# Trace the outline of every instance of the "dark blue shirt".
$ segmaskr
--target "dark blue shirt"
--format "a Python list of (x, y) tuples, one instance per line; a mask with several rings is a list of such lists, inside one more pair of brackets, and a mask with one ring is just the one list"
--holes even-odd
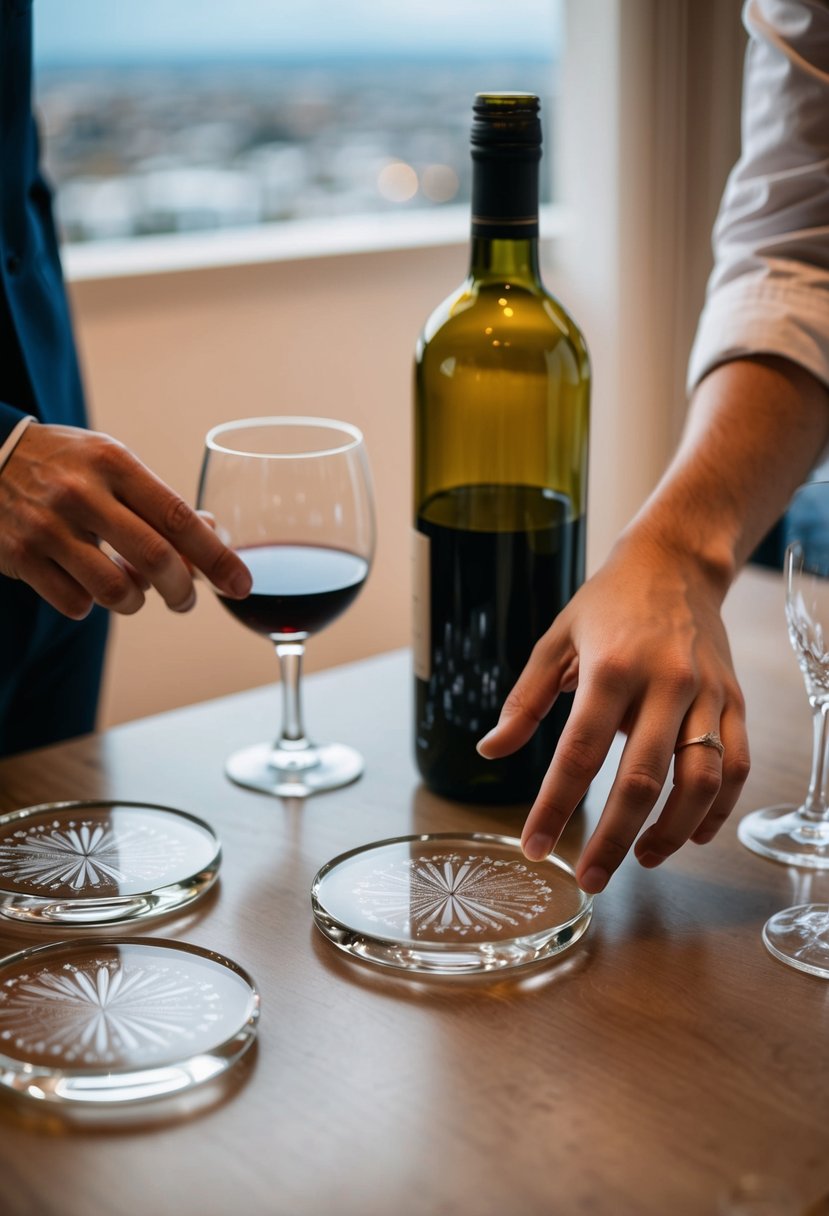
[(38, 134), (32, 110), (32, 0), (0, 0), (0, 444), (24, 414), (33, 414), (42, 421), (83, 426), (85, 419), (83, 393), (61, 269), (49, 188), (40, 171)]

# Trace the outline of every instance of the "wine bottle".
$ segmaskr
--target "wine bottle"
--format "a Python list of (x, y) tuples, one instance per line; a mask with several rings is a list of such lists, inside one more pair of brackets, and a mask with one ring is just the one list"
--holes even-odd
[(570, 696), (561, 696), (530, 742), (512, 757), (493, 761), (478, 756), (475, 743), (496, 723), (502, 705), (536, 643), (583, 580), (590, 370), (584, 337), (563, 307), (541, 284), (538, 257), (538, 183), (541, 137), (538, 97), (513, 92), (476, 96), (471, 138), (473, 166), (471, 266), (466, 282), (431, 314), (418, 341), (415, 361), (414, 580), (415, 751), (419, 770), (428, 787), (448, 797), (485, 802), (520, 802), (535, 796), (569, 712)]

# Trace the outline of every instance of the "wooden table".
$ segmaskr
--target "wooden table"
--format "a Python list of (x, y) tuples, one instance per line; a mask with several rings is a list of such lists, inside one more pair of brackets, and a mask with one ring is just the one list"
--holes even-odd
[[(829, 985), (785, 967), (767, 954), (759, 936), (765, 917), (803, 895), (809, 879), (745, 852), (734, 835), (740, 811), (802, 796), (807, 777), (810, 730), (805, 694), (785, 634), (779, 578), (755, 573), (741, 579), (726, 605), (733, 645), (747, 700), (754, 764), (738, 810), (713, 846), (687, 847), (656, 872), (644, 872), (630, 857), (597, 903), (587, 936), (560, 962), (523, 979), (419, 984), (348, 961), (312, 925), (308, 890), (317, 867), (337, 853), (375, 838), (434, 830), (519, 832), (521, 813), (453, 805), (421, 789), (411, 760), (409, 659), (399, 652), (311, 677), (306, 686), (307, 717), (316, 735), (352, 742), (368, 760), (364, 779), (344, 790), (293, 805), (233, 787), (222, 775), (223, 758), (231, 749), (271, 735), (279, 712), (273, 687), (174, 712), (0, 764), (0, 807), (6, 810), (50, 799), (112, 797), (177, 805), (209, 819), (223, 839), (224, 859), (220, 887), (192, 910), (150, 931), (222, 951), (250, 970), (263, 992), (259, 1043), (230, 1094), (210, 1109), (159, 1125), (74, 1128), (6, 1097), (0, 1100), (0, 1211), (5, 1216), (194, 1215), (297, 1216), (549, 1216), (553, 1213), (676, 1216), (717, 1213), (720, 1194), (743, 1175), (758, 1171), (794, 1184), (805, 1205), (829, 1190)], [(613, 771), (608, 764), (562, 842), (561, 852), (572, 861), (599, 811)], [(11, 952), (32, 940), (3, 925), (0, 947)], [(827, 880), (813, 878), (811, 896), (829, 899)]]

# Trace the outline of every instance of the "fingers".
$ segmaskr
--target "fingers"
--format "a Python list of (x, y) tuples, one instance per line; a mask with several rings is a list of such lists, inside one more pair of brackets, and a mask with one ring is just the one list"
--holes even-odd
[(117, 476), (117, 485), (125, 504), (151, 528), (143, 531), (132, 524), (130, 538), (125, 540), (127, 549), (114, 542), (116, 547), (160, 592), (169, 606), (180, 609), (194, 589), (186, 562), (203, 573), (216, 590), (233, 598), (242, 598), (249, 593), (252, 585), (250, 572), (240, 558), (219, 539), (214, 527), (180, 497), (133, 457)]
[[(195, 602), (195, 590), (190, 569), (171, 542), (132, 511), (115, 502), (106, 517), (95, 521), (101, 535), (105, 535), (107, 543), (132, 570), (149, 586), (154, 587), (172, 611), (187, 612)], [(92, 577), (94, 554), (88, 556), (88, 575)]]
[[(747, 736), (741, 703), (723, 708), (719, 730), (724, 748), (722, 757), (716, 748), (700, 744), (684, 747), (676, 752), (673, 788), (659, 818), (642, 835), (636, 845), (636, 856), (640, 863), (649, 868), (659, 865), (689, 839), (701, 845), (713, 839), (735, 805), (749, 772), (750, 762)], [(710, 715), (703, 717), (696, 706), (681, 730), (681, 738), (694, 738), (706, 734), (690, 723), (710, 723), (715, 719)]]
[[(592, 683), (584, 682), (577, 691), (571, 712), (538, 795), (526, 821), (522, 834), (522, 848), (529, 859), (540, 860), (552, 850), (572, 812), (582, 799), (605, 760), (625, 711), (626, 699), (621, 688), (614, 690), (598, 680)], [(601, 713), (596, 712), (596, 705), (602, 705)]]
[[(671, 759), (666, 734), (649, 739), (650, 731), (639, 726), (630, 734), (608, 802), (593, 836), (584, 849), (575, 874), (584, 890), (595, 895), (603, 889), (633, 844), (638, 862), (647, 868), (657, 867), (690, 839), (703, 844), (712, 839), (734, 807), (749, 770), (748, 744), (741, 704), (713, 708), (708, 701), (709, 708), (703, 710), (697, 701), (677, 732), (682, 739), (707, 734), (719, 718), (719, 730), (725, 749), (722, 757), (715, 747), (698, 744), (681, 748), (674, 754), (673, 786), (656, 821), (636, 840), (637, 834), (657, 802), (665, 782)], [(657, 732), (665, 731), (664, 721), (653, 723)]]
[[(691, 839), (701, 844), (711, 840), (734, 806), (748, 774), (749, 758), (741, 695), (735, 684), (725, 705), (723, 690), (701, 692), (686, 713), (686, 699), (652, 687), (650, 696), (634, 712), (624, 691), (597, 677), (592, 688), (583, 685), (577, 693), (572, 713), (521, 835), (524, 853), (534, 861), (547, 856), (606, 758), (617, 729), (624, 721), (629, 735), (602, 816), (577, 865), (576, 876), (584, 891), (594, 894), (601, 892), (632, 847), (642, 866), (654, 868)], [(716, 748), (697, 744), (675, 751), (677, 738), (693, 738), (719, 728), (725, 749), (723, 758)], [(642, 828), (662, 796), (673, 762), (673, 785), (659, 816), (636, 841)]]
[(657, 821), (647, 828), (636, 843), (635, 854), (640, 864), (647, 868), (655, 868), (680, 848), (698, 828), (720, 791), (722, 779), (722, 762), (715, 749), (700, 745), (677, 752), (674, 769), (674, 786)]
[(713, 839), (735, 806), (749, 773), (750, 767), (750, 752), (742, 701), (736, 705), (726, 707), (721, 720), (720, 733), (725, 748), (722, 760), (722, 780), (719, 793), (707, 813), (691, 836), (695, 843), (704, 844)]
[(686, 742), (701, 739), (710, 733), (718, 734), (723, 713), (722, 699), (709, 694), (698, 697), (678, 729), (678, 740), (686, 746), (674, 745), (673, 785), (657, 821), (649, 826), (636, 843), (635, 853), (639, 863), (648, 868), (657, 866), (686, 842), (697, 829), (721, 791), (723, 775), (723, 759), (718, 748), (699, 742)]
[[(641, 713), (632, 727), (605, 807), (596, 830), (583, 851), (576, 870), (577, 879), (585, 891), (594, 895), (603, 889), (632, 846), (639, 831), (659, 798), (669, 771), (677, 731), (682, 719), (682, 708), (677, 711), (676, 704), (662, 700)], [(549, 824), (551, 808), (558, 806), (562, 810), (575, 804), (563, 800), (573, 797), (554, 775), (545, 794), (551, 799), (547, 808), (539, 808), (539, 813)], [(594, 766), (601, 750), (604, 759), (613, 737), (605, 737), (591, 757), (590, 768)], [(618, 709), (612, 721), (618, 722)]]
[[(135, 612), (144, 604), (144, 590), (154, 585), (170, 608), (176, 611), (187, 611), (195, 603), (195, 589), (188, 569), (171, 544), (116, 500), (111, 498), (106, 516), (97, 501), (84, 512), (85, 528), (81, 529), (71, 515), (54, 518), (50, 527), (41, 529), (36, 544), (25, 547), (14, 573), (37, 588), (44, 583), (54, 586), (54, 594), (44, 596), (56, 607), (72, 617), (80, 608), (75, 588), (80, 588), (88, 599), (126, 616)], [(70, 581), (58, 585), (49, 571), (52, 567), (62, 570)], [(99, 547), (98, 536), (107, 537)]]
[(560, 692), (575, 686), (573, 682), (568, 680), (567, 652), (564, 643), (557, 643), (552, 630), (537, 643), (521, 675), (506, 699), (497, 724), (477, 745), (477, 750), (485, 759), (497, 759), (513, 753), (529, 741), (543, 718), (548, 714)]
[(129, 562), (103, 542), (100, 546), (101, 550), (110, 560), (114, 562), (123, 570), (142, 593), (150, 589), (150, 584)]
[[(624, 750), (618, 773), (596, 830), (583, 851), (576, 870), (576, 877), (583, 889), (592, 895), (603, 890), (633, 845), (641, 828), (659, 799), (669, 772), (672, 754), (670, 742), (658, 732), (658, 723), (652, 723), (651, 728), (641, 727), (632, 732)], [(711, 765), (706, 769), (701, 769), (698, 780), (684, 788), (682, 797), (676, 797), (671, 813), (660, 817), (662, 833), (644, 844), (639, 860), (653, 857), (653, 850), (659, 850), (661, 860), (687, 839), (691, 829), (696, 826), (719, 786), (719, 771)], [(705, 802), (700, 810), (696, 801), (701, 791)], [(643, 860), (643, 864), (659, 864), (656, 860)]]
[(30, 585), (40, 597), (64, 615), (74, 620), (83, 620), (91, 611), (94, 601), (92, 596), (60, 567), (49, 561), (39, 562), (26, 573), (15, 575)]
[(146, 588), (155, 587), (170, 608), (185, 612), (195, 601), (193, 570), (200, 570), (220, 592), (236, 599), (249, 593), (252, 579), (245, 565), (218, 537), (212, 522), (201, 517), (125, 448), (107, 436), (75, 428), (39, 424), (28, 429), (0, 480), (0, 502), (5, 526), (0, 534), (0, 572), (26, 580), (59, 610), (72, 617), (84, 616), (94, 601), (121, 613), (132, 613), (142, 606)]
[(122, 614), (133, 614), (144, 604), (146, 583), (119, 555), (103, 552), (91, 543), (77, 541), (70, 535), (62, 535), (54, 547), (57, 558), (49, 556), (49, 550), (24, 558), (18, 565), (16, 576), (24, 580), (59, 611), (75, 620), (87, 616), (94, 602)]

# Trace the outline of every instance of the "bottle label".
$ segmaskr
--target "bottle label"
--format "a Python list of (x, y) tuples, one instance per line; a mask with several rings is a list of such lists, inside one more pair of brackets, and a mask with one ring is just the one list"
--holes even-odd
[(413, 626), (413, 661), (415, 677), (421, 680), (429, 680), (431, 676), (431, 631), (430, 626), (431, 582), (431, 542), (429, 537), (417, 530), (413, 530), (412, 550)]

